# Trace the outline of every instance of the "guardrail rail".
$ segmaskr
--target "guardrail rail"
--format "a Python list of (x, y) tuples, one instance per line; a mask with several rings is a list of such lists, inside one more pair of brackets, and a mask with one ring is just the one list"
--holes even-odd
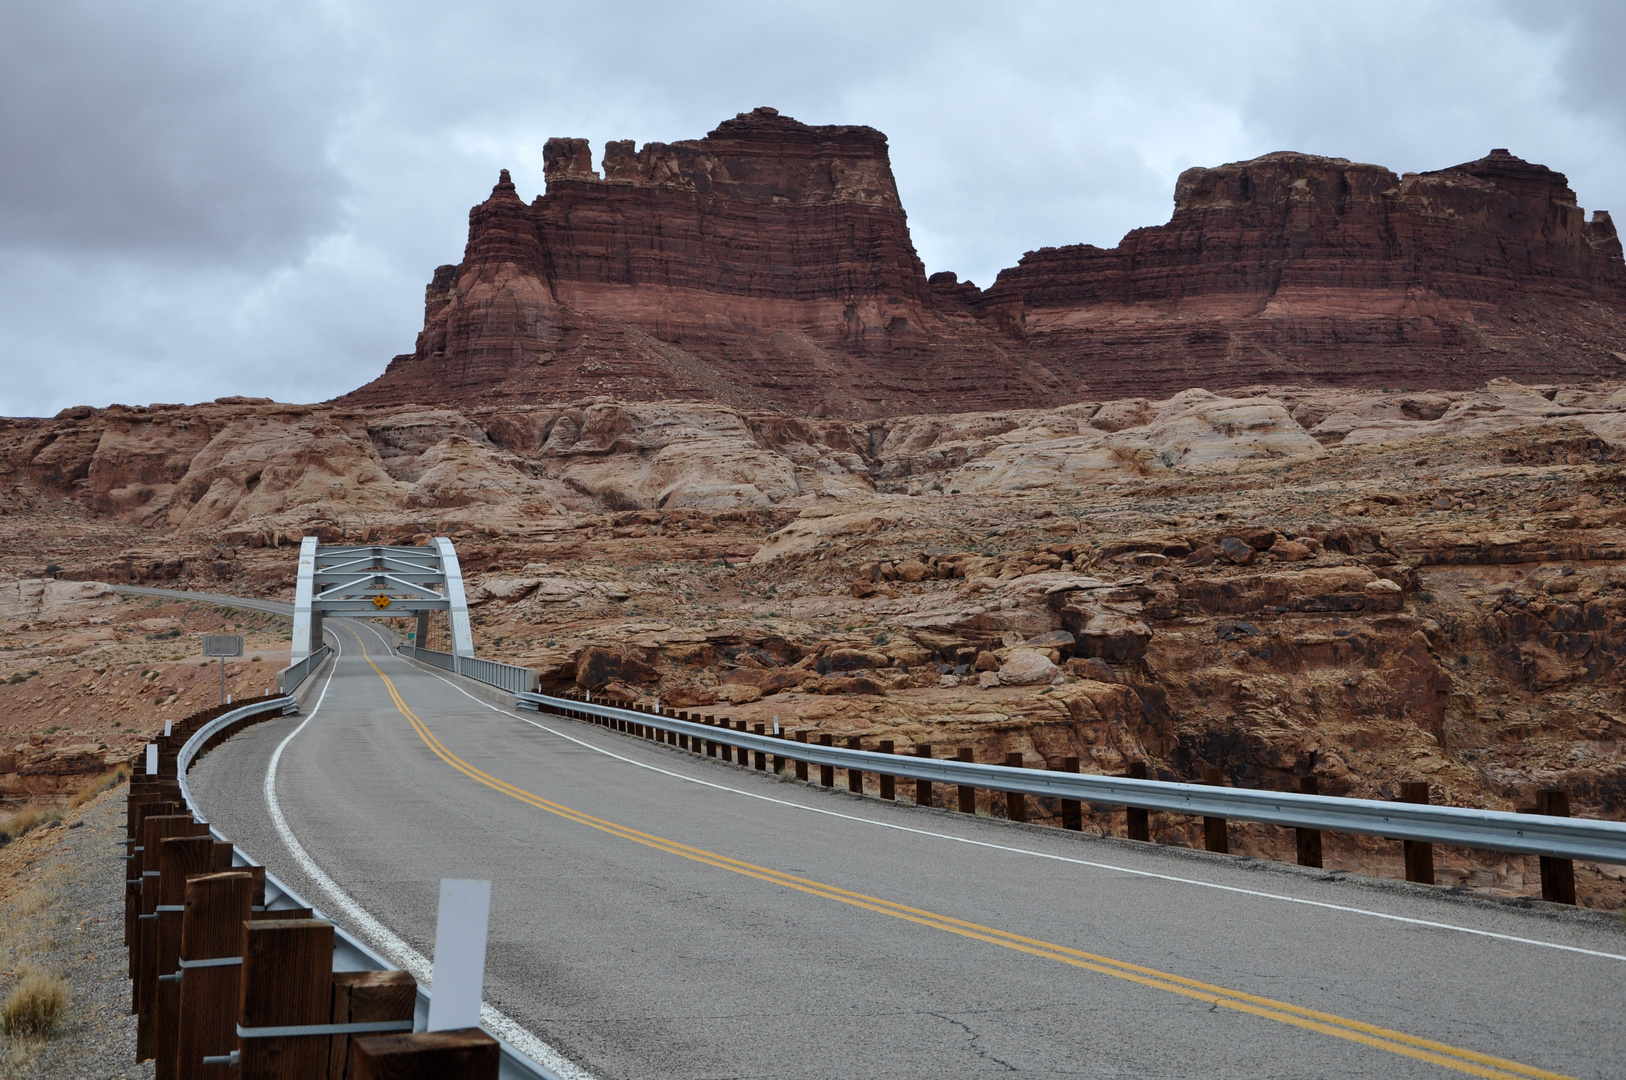
[(536, 693), (518, 694), (521, 707), (544, 708), (570, 716), (631, 724), (687, 740), (725, 744), (758, 754), (846, 770), (1034, 796), (1212, 818), (1247, 820), (1307, 830), (1341, 832), (1465, 848), (1514, 852), (1548, 858), (1626, 864), (1626, 823), (1405, 802), (1395, 802), (1162, 781), (893, 754), (810, 743), (682, 719), (672, 709), (659, 712)]
[[(279, 989), (262, 1000), (310, 1017), (275, 1020), (268, 1026), (244, 1026), (235, 992), (217, 1006), (237, 1018), (237, 1045), (260, 1052), (260, 1038), (287, 1051), (301, 1040), (307, 1057), (313, 1040), (321, 1040), (322, 1075), (328, 1075), (328, 1043), (372, 1033), (425, 1031), (431, 994), (360, 939), (346, 931), (252, 859), (206, 819), (190, 789), (186, 773), (199, 755), (249, 724), (297, 712), (297, 698), (285, 694), (245, 703), (225, 711), (210, 709), (183, 720), (149, 749), (147, 758), (157, 772), (132, 776), (126, 844), (133, 869), (126, 874), (126, 939), (131, 948), (132, 997), (138, 1016), (138, 1058), (158, 1057), (160, 1076), (174, 1071), (179, 1046), (187, 1045), (188, 1035), (175, 1030), (187, 1027), (179, 987), (189, 970), (202, 980), (224, 963), (236, 964), (245, 982), (243, 1010), (248, 1010), (251, 941), (238, 957), (192, 961), (179, 958), (179, 889), (228, 868), (219, 858), (229, 846), (229, 868), (251, 871), (264, 888), (257, 918), (306, 921), (248, 922), (248, 933), (302, 935), (304, 949), (314, 940), (330, 950), (333, 975), (398, 972), (400, 979), (361, 980), (333, 978), (333, 1009), (338, 1010), (341, 984), (352, 1007), (374, 1008), (412, 983), (411, 1019), (343, 1013), (358, 1023), (329, 1022), (328, 976), (319, 980), (318, 1001), (304, 1001), (289, 990), (287, 972), (307, 969), (318, 958), (284, 955)], [(502, 1080), (558, 1080), (556, 1075), (489, 1031), (497, 1047), (496, 1073)], [(203, 1057), (207, 1064), (238, 1066), (239, 1051)], [(259, 970), (277, 974), (279, 960), (270, 954), (258, 953)], [(205, 847), (187, 852), (165, 846), (176, 837)], [(298, 1066), (292, 1074), (281, 1066), (256, 1075), (305, 1075)], [(191, 867), (180, 868), (170, 856), (193, 858)], [(162, 863), (145, 846), (156, 842), (166, 861)], [(321, 661), (314, 653), (310, 671)]]

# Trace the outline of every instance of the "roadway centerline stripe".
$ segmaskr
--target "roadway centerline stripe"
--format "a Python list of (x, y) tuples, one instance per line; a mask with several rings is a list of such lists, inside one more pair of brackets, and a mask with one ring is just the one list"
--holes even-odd
[(431, 751), (456, 770), (494, 790), (566, 819), (655, 849), (755, 879), (1061, 963), (1372, 1047), (1468, 1074), (1488, 1078), (1534, 1078), (1538, 1080), (1570, 1080), (1561, 1074), (1367, 1023), (1215, 985), (881, 899), (757, 865), (610, 822), (543, 798), (478, 769), (451, 752), (410, 708), (391, 679), (377, 666), (357, 633), (366, 660), (385, 685), (394, 704)]

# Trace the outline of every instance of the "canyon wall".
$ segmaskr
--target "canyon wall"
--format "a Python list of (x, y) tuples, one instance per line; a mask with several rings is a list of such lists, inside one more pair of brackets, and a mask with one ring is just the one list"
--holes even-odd
[(1536, 384), (1610, 379), (1626, 373), (1626, 261), (1609, 214), (1584, 212), (1563, 175), (1496, 149), (1483, 159), (1434, 172), (1401, 176), (1379, 166), (1289, 152), (1183, 173), (1169, 224), (1133, 230), (1115, 249), (1076, 245), (1030, 251), (985, 291), (947, 271), (927, 276), (913, 246), (882, 133), (863, 126), (808, 126), (764, 107), (724, 122), (702, 139), (668, 143), (609, 142), (597, 170), (585, 139), (550, 138), (545, 149), (546, 193), (526, 205), (505, 170), (489, 199), (472, 209), (464, 261), (437, 269), (426, 293), (425, 325), (413, 353), (397, 357), (382, 377), (343, 399), (357, 405), (502, 405), (608, 395), (620, 400), (705, 399), (743, 408), (853, 417), (1037, 406), (1089, 396), (1163, 396), (1196, 386), (1218, 389), (1268, 382), (1399, 388), (1469, 388), (1502, 376)]

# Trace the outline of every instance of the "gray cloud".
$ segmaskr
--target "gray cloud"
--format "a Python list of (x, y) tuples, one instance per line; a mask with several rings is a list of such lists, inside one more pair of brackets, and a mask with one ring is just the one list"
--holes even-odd
[(1130, 228), (1166, 221), (1179, 171), (1289, 148), (1378, 162), (1401, 171), (1444, 167), (1499, 146), (1566, 171), (1585, 206), (1626, 209), (1626, 93), (1618, 76), (1626, 10), (1611, 2), (1379, 3), (1341, 9), (1272, 2), (1250, 5), (799, 3), (775, 5), (491, 2), (456, 5), (311, 0), (303, 5), (8, 5), (0, 15), (0, 364), (0, 414), (39, 414), (80, 402), (195, 400), (238, 392), (315, 401), (357, 386), (410, 346), (421, 319), (422, 284), (435, 264), (460, 258), (467, 211), (507, 166), (527, 198), (541, 189), (541, 147), (549, 135), (665, 141), (698, 136), (733, 113), (766, 103), (810, 123), (868, 123), (886, 132), (915, 239), (929, 270), (953, 269), (984, 284), (1034, 246), (1085, 241), (1110, 246)]

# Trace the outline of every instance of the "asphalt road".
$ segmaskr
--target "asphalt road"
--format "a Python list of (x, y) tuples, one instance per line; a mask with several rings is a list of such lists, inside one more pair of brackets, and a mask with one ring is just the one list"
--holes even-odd
[(320, 907), (336, 907), (323, 885), (300, 867), (267, 809), (266, 767), (285, 738), (274, 786), (289, 831), (336, 887), (419, 952), (432, 952), (438, 879), (470, 876), (494, 881), (486, 1000), (596, 1077), (981, 1077), (1008, 1072), (1041, 1077), (1614, 1077), (1626, 1075), (1626, 926), (1594, 914), (1563, 917), (1422, 890), (877, 802), (744, 770), (557, 717), (501, 710), (392, 654), (381, 632), (365, 622), (329, 621), (342, 646), (318, 709), (253, 728), (215, 750), (192, 770), (192, 789), (215, 824)]
[(288, 616), (293, 615), (293, 607), (291, 603), (210, 593), (126, 585), (112, 585), (113, 591), (126, 595), (182, 599), (259, 611)]

